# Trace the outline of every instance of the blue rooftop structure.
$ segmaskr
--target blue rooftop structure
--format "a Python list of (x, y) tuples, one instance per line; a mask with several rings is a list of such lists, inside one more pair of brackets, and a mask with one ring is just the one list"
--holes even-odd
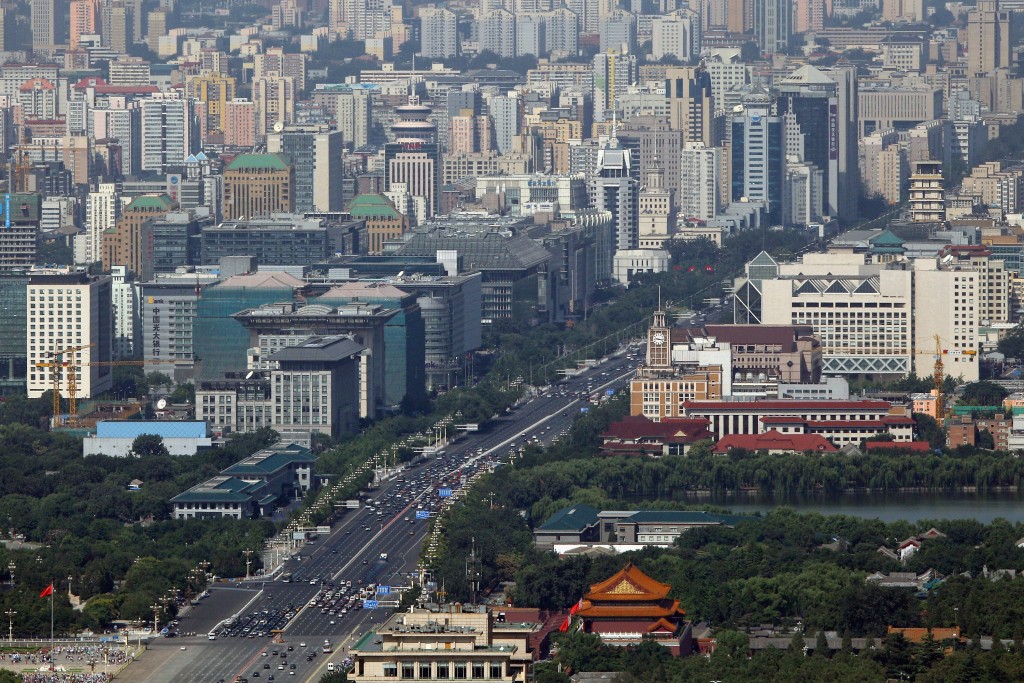
[(166, 439), (171, 438), (183, 438), (202, 439), (208, 437), (206, 421), (99, 421), (96, 426), (96, 437), (101, 438), (136, 438), (141, 435), (156, 435)]

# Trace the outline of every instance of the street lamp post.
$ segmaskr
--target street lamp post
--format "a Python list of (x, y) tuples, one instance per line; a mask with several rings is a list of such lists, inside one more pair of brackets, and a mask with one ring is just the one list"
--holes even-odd
[(16, 565), (12, 560), (7, 566), (9, 573), (10, 580), (10, 584), (12, 588), (15, 586), (15, 575)]
[(17, 613), (16, 611), (9, 609), (4, 612), (9, 617), (9, 642), (13, 642), (13, 618)]
[(250, 570), (253, 552), (251, 549), (246, 549), (243, 553), (246, 558), (246, 573), (245, 577), (247, 581), (251, 576)]
[(149, 607), (153, 610), (154, 616), (154, 625), (153, 629), (154, 635), (158, 632), (158, 622), (159, 610), (161, 609), (161, 605), (158, 603), (154, 603)]

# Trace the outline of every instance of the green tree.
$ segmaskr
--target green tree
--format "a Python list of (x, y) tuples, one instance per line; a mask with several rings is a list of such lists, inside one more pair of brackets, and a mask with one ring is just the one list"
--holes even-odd
[(993, 406), (1000, 406), (1003, 400), (1008, 396), (1008, 392), (1001, 386), (989, 381), (980, 381), (968, 385), (964, 388), (959, 401), (962, 405)]
[(161, 457), (165, 457), (169, 456), (169, 452), (164, 444), (161, 436), (152, 434), (141, 434), (133, 440), (130, 452), (131, 456), (142, 458)]

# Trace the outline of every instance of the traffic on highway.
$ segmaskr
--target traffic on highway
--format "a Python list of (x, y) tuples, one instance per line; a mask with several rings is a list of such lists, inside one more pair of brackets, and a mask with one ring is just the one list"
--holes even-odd
[[(162, 666), (139, 680), (148, 683), (237, 683), (274, 680), (317, 681), (324, 672), (345, 665), (348, 645), (387, 616), (397, 603), (399, 593), (415, 581), (420, 551), (432, 517), (440, 511), (448, 495), (457, 497), (460, 487), (476, 473), (494, 466), (528, 443), (549, 444), (566, 431), (580, 411), (626, 383), (637, 367), (637, 357), (624, 351), (521, 402), (515, 409), (495, 419), (480, 432), (468, 434), (445, 447), (443, 452), (419, 465), (402, 469), (367, 493), (362, 508), (350, 510), (327, 533), (317, 536), (288, 558), (274, 577), (211, 587), (211, 596), (192, 612), (181, 617), (180, 631), (198, 634), (172, 642), (157, 638), (150, 648), (175, 648)], [(216, 623), (209, 623), (220, 599), (240, 600), (239, 591), (249, 600), (228, 618), (221, 612)]]

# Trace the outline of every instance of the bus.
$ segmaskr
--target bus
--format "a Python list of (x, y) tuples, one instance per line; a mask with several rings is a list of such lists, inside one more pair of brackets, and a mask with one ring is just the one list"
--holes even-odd
[(322, 646), (322, 650), (324, 654), (331, 653), (332, 651), (332, 646), (330, 641), (329, 640), (325, 640)]

